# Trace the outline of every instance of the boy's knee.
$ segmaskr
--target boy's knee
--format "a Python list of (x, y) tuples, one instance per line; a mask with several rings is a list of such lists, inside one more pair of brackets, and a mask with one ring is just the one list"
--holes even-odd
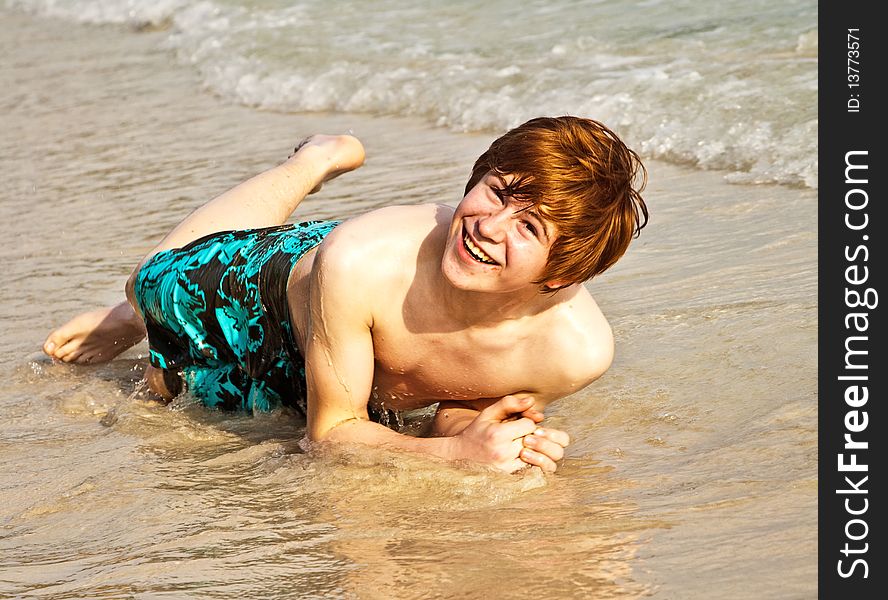
[(125, 287), (125, 292), (127, 300), (132, 304), (135, 302), (135, 291), (134, 293), (135, 283), (138, 272), (138, 266), (130, 275), (126, 282)]
[(135, 287), (137, 278), (142, 265), (141, 263), (135, 267), (128, 278), (125, 285), (125, 293), (127, 300), (134, 309), (139, 313), (138, 305), (135, 293)]
[(147, 254), (134, 268), (128, 278), (125, 285), (125, 295), (130, 304), (139, 312), (135, 292), (135, 288), (139, 273), (143, 267), (157, 252), (156, 248), (155, 250)]

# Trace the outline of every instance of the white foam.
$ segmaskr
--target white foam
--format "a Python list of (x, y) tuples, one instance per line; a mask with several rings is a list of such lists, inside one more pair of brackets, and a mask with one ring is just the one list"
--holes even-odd
[(81, 23), (102, 24), (161, 25), (178, 10), (187, 5), (187, 0), (154, 0), (147, 2), (136, 0), (6, 0), (7, 7), (25, 10), (40, 15), (73, 20)]
[[(816, 11), (805, 13), (800, 25), (792, 7), (774, 8), (783, 12), (757, 18), (756, 8), (773, 8), (762, 0), (717, 24), (704, 11), (663, 19), (668, 6), (655, 3), (639, 8), (660, 16), (657, 23), (647, 24), (640, 14), (631, 19), (610, 0), (584, 7), (558, 1), (535, 14), (554, 30), (511, 24), (506, 34), (481, 19), (469, 19), (445, 8), (427, 8), (420, 20), (414, 7), (394, 1), (368, 20), (344, 6), (331, 13), (320, 0), (309, 0), (296, 7), (270, 1), (262, 5), (180, 0), (7, 0), (7, 6), (88, 23), (170, 26), (165, 44), (183, 62), (195, 67), (208, 90), (236, 102), (265, 109), (288, 111), (346, 111), (385, 115), (416, 116), (456, 131), (500, 131), (540, 114), (573, 114), (592, 117), (607, 123), (647, 157), (736, 173), (731, 180), (816, 186), (817, 114)], [(503, 0), (493, 2), (502, 11), (515, 10)], [(748, 21), (749, 33), (735, 24)], [(785, 35), (776, 35), (774, 28), (783, 26)]]

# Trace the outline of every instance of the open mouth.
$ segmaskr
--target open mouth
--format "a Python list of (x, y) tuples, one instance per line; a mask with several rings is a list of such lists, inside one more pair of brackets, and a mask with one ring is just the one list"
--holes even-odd
[(479, 262), (490, 265), (497, 265), (498, 263), (492, 259), (470, 239), (467, 233), (464, 233), (463, 238), (463, 245), (472, 258)]

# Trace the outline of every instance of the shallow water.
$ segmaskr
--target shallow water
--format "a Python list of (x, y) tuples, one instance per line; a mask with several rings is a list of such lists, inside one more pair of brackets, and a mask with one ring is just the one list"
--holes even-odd
[(163, 31), (132, 32), (113, 26), (84, 26), (0, 10), (0, 50), (8, 60), (0, 75), (0, 164), (7, 183), (0, 193), (0, 259), (6, 284), (0, 288), (0, 377), (0, 598), (233, 598), (479, 598), (529, 596), (560, 598), (810, 598), (816, 596), (816, 191), (806, 188), (728, 184), (720, 171), (696, 171), (649, 160), (651, 224), (614, 269), (588, 285), (616, 330), (616, 363), (600, 381), (546, 411), (552, 425), (569, 431), (574, 441), (557, 476), (508, 476), (360, 448), (334, 456), (305, 454), (298, 448), (301, 424), (286, 414), (247, 417), (209, 412), (182, 400), (168, 409), (146, 401), (141, 390), (143, 344), (107, 365), (76, 367), (46, 361), (38, 350), (48, 330), (84, 309), (117, 301), (130, 268), (183, 215), (215, 194), (285, 157), (298, 139), (312, 132), (354, 131), (369, 151), (366, 167), (330, 184), (303, 205), (300, 218), (343, 217), (389, 203), (458, 201), (472, 160), (494, 136), (451, 132), (417, 120), (339, 113), (274, 113), (231, 104), (204, 90), (199, 75), (174, 64)]

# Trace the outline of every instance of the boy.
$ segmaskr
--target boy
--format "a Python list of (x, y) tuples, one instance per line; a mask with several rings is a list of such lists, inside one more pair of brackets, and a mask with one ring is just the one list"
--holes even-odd
[[(429, 204), (385, 207), (343, 222), (284, 224), (303, 198), (334, 177), (359, 167), (365, 158), (362, 144), (352, 136), (313, 136), (303, 143), (289, 160), (233, 188), (192, 213), (144, 257), (127, 282), (127, 303), (81, 315), (50, 334), (44, 346), (46, 354), (70, 363), (108, 360), (148, 335), (152, 363), (146, 374), (151, 389), (168, 399), (185, 387), (209, 406), (266, 410), (285, 403), (307, 416), (306, 436), (312, 441), (353, 442), (483, 463), (510, 472), (531, 464), (553, 472), (570, 439), (565, 432), (539, 426), (547, 403), (583, 388), (604, 373), (613, 359), (613, 339), (607, 322), (583, 283), (613, 265), (647, 221), (647, 209), (640, 195), (647, 175), (636, 154), (605, 126), (588, 118), (535, 118), (499, 137), (477, 161), (458, 207)], [(403, 435), (376, 422), (388, 410), (410, 410), (438, 403), (429, 438)]]

